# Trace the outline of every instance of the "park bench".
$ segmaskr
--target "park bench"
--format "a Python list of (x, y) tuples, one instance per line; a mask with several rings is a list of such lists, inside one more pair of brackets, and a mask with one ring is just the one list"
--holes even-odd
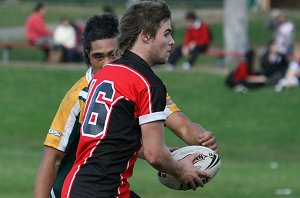
[(217, 57), (219, 60), (219, 65), (220, 67), (224, 67), (225, 65), (225, 58), (227, 57), (236, 58), (240, 58), (244, 56), (244, 54), (242, 52), (238, 51), (226, 51), (222, 49), (215, 49), (214, 48), (207, 50), (205, 53), (201, 54), (201, 55), (213, 57)]
[(242, 53), (238, 51), (227, 51), (220, 49), (209, 49), (208, 51), (204, 53), (204, 54), (208, 56), (223, 57), (223, 58), (226, 57), (239, 57), (243, 56), (243, 53)]
[(50, 46), (48, 45), (39, 46), (31, 45), (30, 43), (24, 42), (11, 41), (7, 42), (0, 42), (0, 48), (2, 48), (2, 61), (5, 63), (9, 62), (10, 59), (11, 49), (50, 49)]
[[(50, 49), (50, 47), (49, 45), (39, 46), (31, 45), (30, 43), (24, 42), (12, 41), (8, 41), (10, 42), (0, 42), (0, 48), (2, 48), (2, 61), (5, 63), (9, 62), (10, 59), (11, 49)], [(223, 67), (224, 65), (224, 59), (227, 57), (231, 57), (236, 58), (244, 56), (242, 55), (244, 54), (238, 51), (226, 51), (221, 49), (217, 49), (211, 48), (213, 49), (210, 49), (206, 52), (201, 55), (207, 56), (216, 57), (219, 59), (219, 65)]]

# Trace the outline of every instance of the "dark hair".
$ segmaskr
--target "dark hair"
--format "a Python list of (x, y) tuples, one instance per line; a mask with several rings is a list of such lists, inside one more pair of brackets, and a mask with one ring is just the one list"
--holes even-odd
[(108, 14), (105, 14), (101, 15), (95, 15), (89, 18), (84, 29), (83, 35), (82, 38), (83, 46), (84, 58), (86, 63), (88, 67), (91, 66), (90, 60), (88, 54), (91, 49), (91, 42), (98, 40), (114, 38), (119, 34), (118, 27), (118, 18), (114, 15)]
[(145, 31), (150, 37), (155, 38), (156, 33), (159, 28), (161, 22), (167, 20), (171, 18), (171, 12), (167, 4), (163, 2), (159, 2), (143, 1), (144, 2), (134, 4), (128, 8), (123, 16), (120, 21), (120, 25), (119, 30), (120, 30), (120, 34), (118, 38), (118, 44), (116, 52), (116, 55), (119, 56), (123, 54), (125, 50), (129, 50), (132, 47), (141, 31)]
[(33, 11), (36, 12), (40, 10), (45, 7), (44, 3), (40, 2), (36, 4)]
[(193, 11), (191, 11), (186, 14), (186, 19), (189, 20), (196, 20), (198, 18), (195, 12)]

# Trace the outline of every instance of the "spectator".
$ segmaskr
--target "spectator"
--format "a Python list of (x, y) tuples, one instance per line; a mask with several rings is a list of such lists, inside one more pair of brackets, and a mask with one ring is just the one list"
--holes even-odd
[(288, 66), (288, 61), (285, 55), (283, 54), (282, 54), (276, 41), (272, 40), (268, 45), (267, 51), (264, 53), (261, 59), (261, 68), (259, 72), (267, 78), (267, 84), (272, 85), (272, 86), (276, 84), (277, 84), (278, 80), (282, 78), (284, 75)]
[(273, 10), (272, 10), (270, 15), (269, 19), (268, 19), (266, 24), (268, 29), (273, 33), (273, 40), (275, 37), (275, 32), (278, 27), (279, 24), (278, 17), (280, 13), (280, 10), (276, 9), (275, 9)]
[(177, 61), (182, 55), (185, 56), (190, 56), (190, 57), (187, 62), (182, 63), (182, 69), (187, 70), (191, 68), (199, 55), (201, 53), (205, 52), (208, 48), (210, 44), (211, 40), (211, 34), (210, 30), (208, 26), (203, 20), (199, 20), (196, 14), (196, 13), (191, 11), (187, 13), (186, 18), (186, 23), (185, 36), (183, 45), (179, 45), (173, 52), (170, 57), (167, 66), (169, 70), (175, 69), (174, 68), (174, 67)]
[(85, 26), (85, 24), (83, 22), (79, 21), (73, 22), (75, 21), (70, 21), (71, 26), (75, 29), (76, 35), (76, 46), (75, 53), (73, 57), (73, 61), (76, 62), (83, 62), (83, 58), (82, 43), (82, 36)]
[(51, 39), (52, 34), (47, 28), (44, 21), (44, 17), (47, 11), (45, 5), (42, 3), (37, 3), (31, 15), (27, 18), (26, 22), (25, 27), (26, 38), (30, 44), (35, 45), (40, 47), (44, 50), (47, 60), (50, 61), (50, 48), (53, 42), (52, 41), (52, 37)]
[(70, 24), (70, 20), (67, 18), (62, 16), (60, 24), (55, 28), (53, 35), (54, 44), (59, 47), (60, 50), (61, 48), (62, 55), (61, 60), (65, 62), (70, 62), (74, 60), (74, 57), (76, 49), (76, 32), (72, 25)]
[(275, 90), (276, 92), (280, 92), (284, 89), (286, 89), (294, 87), (298, 87), (300, 82), (300, 45), (299, 40), (295, 45), (294, 47), (292, 59), (289, 64), (287, 71), (284, 77), (285, 78), (280, 79), (276, 86), (275, 85)]
[(237, 66), (234, 70), (230, 72), (226, 79), (226, 85), (231, 88), (233, 88), (237, 92), (247, 92), (249, 88), (250, 89), (261, 87), (265, 84), (267, 79), (264, 75), (260, 75), (255, 72), (254, 69), (254, 62), (255, 54), (253, 49), (249, 49), (245, 54), (245, 55), (240, 61)]
[(287, 13), (281, 10), (274, 10), (272, 13), (272, 17), (270, 21), (269, 22), (269, 28), (274, 31), (273, 32), (274, 39), (278, 46), (280, 52), (285, 55), (289, 55), (291, 52), (295, 37), (295, 30), (294, 23), (287, 19)]

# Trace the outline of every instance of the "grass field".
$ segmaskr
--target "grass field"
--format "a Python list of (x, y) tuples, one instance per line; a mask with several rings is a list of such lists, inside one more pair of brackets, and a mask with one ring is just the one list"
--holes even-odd
[[(156, 177), (156, 171), (145, 162), (140, 160), (136, 164), (134, 176), (131, 180), (133, 190), (143, 197), (152, 198), (179, 198), (183, 197), (224, 198), (271, 198), (278, 197), (275, 193), (278, 188), (288, 188), (292, 190), (292, 194), (288, 197), (300, 197), (299, 182), (300, 173), (299, 168), (300, 160), (299, 149), (300, 135), (299, 131), (300, 125), (298, 120), (300, 116), (299, 105), (300, 89), (289, 90), (282, 93), (275, 93), (272, 88), (266, 88), (250, 92), (246, 94), (238, 94), (226, 88), (224, 84), (224, 76), (201, 72), (201, 66), (196, 70), (185, 72), (176, 71), (171, 73), (158, 69), (157, 73), (164, 81), (173, 99), (182, 110), (193, 120), (200, 123), (208, 129), (214, 132), (218, 140), (220, 154), (222, 161), (222, 166), (216, 177), (202, 189), (185, 192), (170, 190), (160, 184)], [(44, 65), (35, 63), (34, 65), (0, 65), (0, 86), (1, 90), (0, 107), (1, 111), (0, 116), (1, 123), (0, 134), (0, 197), (11, 198), (32, 198), (34, 178), (43, 152), (42, 144), (50, 124), (62, 97), (70, 87), (84, 72), (84, 67)], [(185, 145), (167, 129), (166, 138), (168, 145), (179, 146)], [(276, 162), (279, 166), (273, 170), (270, 166), (272, 162)]]

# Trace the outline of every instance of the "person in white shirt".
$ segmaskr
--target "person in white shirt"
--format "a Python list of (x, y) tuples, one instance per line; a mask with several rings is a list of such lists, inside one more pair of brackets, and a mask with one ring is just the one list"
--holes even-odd
[(61, 20), (60, 24), (55, 28), (53, 35), (53, 39), (56, 46), (60, 46), (60, 47), (62, 50), (62, 60), (68, 62), (72, 61), (75, 53), (76, 47), (76, 32), (74, 28), (70, 23), (70, 21), (68, 18), (64, 17)]
[(288, 20), (287, 19), (286, 13), (284, 11), (280, 11), (278, 17), (278, 25), (275, 31), (275, 41), (279, 47), (280, 52), (283, 54), (288, 55), (291, 53), (295, 38), (295, 28), (293, 22), (292, 22)]
[(300, 83), (300, 41), (297, 41), (294, 46), (291, 60), (289, 63), (288, 68), (285, 75), (282, 79), (281, 78), (277, 84), (276, 83), (275, 90), (276, 92), (280, 92), (285, 89), (288, 89), (294, 87), (299, 87)]

